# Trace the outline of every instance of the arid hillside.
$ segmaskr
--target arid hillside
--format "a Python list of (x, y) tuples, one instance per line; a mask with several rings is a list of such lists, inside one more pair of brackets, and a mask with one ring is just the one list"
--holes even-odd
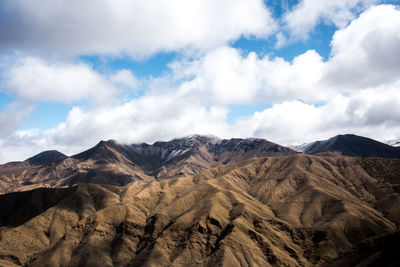
[[(126, 186), (94, 185), (90, 184), (54, 189), (37, 189), (33, 191), (13, 193), (0, 196), (0, 264), (7, 266), (269, 266), (354, 266), (355, 257), (351, 256), (366, 242), (370, 245), (359, 256), (361, 261), (366, 259), (386, 249), (381, 240), (400, 241), (396, 232), (400, 223), (400, 198), (393, 184), (398, 182), (399, 161), (391, 160), (390, 165), (383, 162), (387, 159), (368, 159), (337, 157), (322, 157), (299, 154), (282, 157), (272, 157), (249, 159), (236, 164), (219, 166), (202, 172), (196, 175), (149, 181), (137, 180)], [(393, 252), (379, 255), (389, 255), (386, 262), (393, 263), (396, 258)], [(377, 168), (381, 168), (379, 176), (375, 176)]]

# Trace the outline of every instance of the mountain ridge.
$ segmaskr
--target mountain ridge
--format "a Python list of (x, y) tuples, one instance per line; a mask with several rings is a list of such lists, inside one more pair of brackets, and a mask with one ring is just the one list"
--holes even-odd
[[(81, 183), (93, 183), (123, 186), (136, 181), (146, 181), (166, 179), (174, 177), (195, 175), (208, 169), (224, 165), (237, 164), (244, 160), (263, 157), (279, 157), (293, 155), (300, 152), (260, 138), (242, 138), (223, 139), (213, 136), (194, 135), (167, 141), (158, 141), (151, 144), (120, 144), (114, 140), (102, 141), (87, 150), (69, 157), (57, 151), (44, 151), (22, 162), (11, 162), (0, 166), (0, 193), (33, 189), (39, 187), (59, 187), (70, 186)], [(318, 141), (304, 147), (304, 153), (337, 157), (345, 155), (359, 157), (400, 157), (400, 148), (392, 147), (368, 138), (352, 135), (339, 135), (324, 141)]]
[[(150, 145), (145, 143), (129, 145), (119, 143), (113, 140), (102, 141), (87, 150), (62, 160), (55, 159), (47, 165), (23, 163), (0, 165), (0, 193), (33, 189), (39, 187), (57, 187), (70, 186), (81, 183), (92, 183), (116, 185), (122, 186), (138, 180), (145, 181), (165, 179), (174, 177), (194, 175), (200, 172), (219, 165), (234, 164), (253, 157), (274, 156), (278, 157), (298, 153), (293, 150), (268, 141), (264, 139), (258, 139), (254, 138), (244, 139), (237, 138), (228, 140), (210, 136), (193, 135), (188, 137), (180, 138), (165, 142), (160, 141)], [(41, 153), (31, 158), (41, 157)]]

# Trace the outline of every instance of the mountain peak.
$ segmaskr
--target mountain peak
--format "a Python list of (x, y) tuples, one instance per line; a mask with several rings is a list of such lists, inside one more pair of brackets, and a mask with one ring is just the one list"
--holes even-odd
[(44, 151), (34, 156), (29, 158), (26, 160), (25, 161), (30, 163), (32, 165), (46, 165), (52, 163), (57, 163), (67, 158), (67, 156), (60, 152), (56, 150), (47, 150), (49, 151)]
[(103, 157), (105, 158), (114, 157), (113, 153), (108, 152), (110, 146), (114, 146), (118, 143), (114, 140), (111, 139), (106, 141), (102, 140), (93, 147), (85, 151), (80, 153), (73, 156), (72, 155), (73, 158), (82, 160), (83, 159), (94, 158), (92, 157), (99, 158), (99, 159)]
[(171, 141), (178, 140), (196, 141), (198, 141), (202, 143), (218, 143), (222, 141), (223, 139), (213, 135), (207, 135), (193, 134), (195, 135), (191, 135), (180, 138), (176, 138)]
[(344, 156), (372, 157), (395, 158), (400, 157), (400, 148), (394, 147), (377, 141), (366, 137), (359, 136), (352, 134), (345, 134), (343, 135), (338, 135), (329, 139), (321, 141), (317, 141), (308, 145), (304, 150), (304, 153), (311, 154), (334, 153), (338, 153)]

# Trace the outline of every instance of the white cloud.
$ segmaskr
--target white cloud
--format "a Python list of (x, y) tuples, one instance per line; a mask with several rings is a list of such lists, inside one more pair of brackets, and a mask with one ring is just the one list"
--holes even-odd
[[(179, 93), (205, 103), (211, 103), (219, 105), (240, 104), (250, 104), (258, 102), (273, 103), (289, 99), (300, 99), (315, 102), (326, 100), (329, 96), (329, 92), (315, 90), (324, 70), (324, 63), (319, 55), (315, 51), (311, 50), (294, 58), (293, 63), (280, 58), (271, 59), (267, 56), (260, 58), (253, 52), (244, 57), (236, 48), (223, 47), (212, 51), (202, 58), (193, 62), (176, 63), (172, 65), (175, 76), (183, 80), (179, 87)], [(175, 79), (169, 76), (165, 78), (176, 83)]]
[(357, 16), (358, 13), (366, 9), (374, 3), (378, 2), (380, 0), (331, 0), (327, 1), (313, 0), (301, 0), (290, 12), (286, 13), (283, 19), (285, 25), (293, 37), (304, 39), (307, 38), (309, 33), (321, 22), (332, 24), (340, 28), (344, 27)]
[(363, 13), (347, 27), (336, 32), (333, 37), (332, 42), (332, 55), (328, 65), (327, 83), (346, 88), (342, 89), (360, 89), (368, 87), (391, 83), (399, 80), (400, 66), (400, 11), (391, 5), (383, 5), (372, 7)]
[(110, 1), (106, 0), (91, 1), (47, 0), (3, 0), (0, 5), (3, 11), (0, 20), (0, 47), (11, 49), (69, 54), (111, 54), (118, 55), (125, 54), (135, 57), (147, 56), (159, 51), (173, 51), (187, 48), (206, 49), (220, 45), (244, 36), (266, 37), (275, 30), (276, 24), (272, 18), (269, 11), (261, 0), (222, 0), (218, 1), (210, 0), (174, 0), (170, 1), (156, 0), (143, 1), (119, 0)]
[(398, 87), (388, 88), (383, 92), (381, 88), (372, 89), (365, 91), (358, 92), (349, 96), (338, 95), (322, 106), (317, 106), (310, 104), (297, 101), (289, 101), (274, 105), (270, 108), (256, 114), (251, 119), (238, 122), (243, 126), (252, 128), (255, 136), (266, 137), (284, 144), (309, 142), (328, 138), (339, 134), (352, 133), (366, 136), (382, 140), (386, 140), (400, 131), (400, 97), (398, 93)]
[(5, 71), (3, 83), (7, 93), (16, 95), (18, 98), (35, 102), (43, 102), (47, 101), (64, 102), (70, 103), (79, 100), (92, 98), (100, 101), (105, 100), (115, 93), (116, 89), (113, 85), (91, 69), (88, 65), (82, 64), (70, 64), (58, 63), (52, 64), (37, 58), (23, 58), (14, 66), (10, 69)]
[(97, 140), (113, 138), (126, 143), (147, 141), (151, 142), (156, 140), (173, 138), (177, 136), (198, 133), (206, 134), (210, 132), (214, 132), (223, 133), (223, 126), (227, 113), (227, 109), (218, 107), (207, 107), (196, 104), (198, 103), (189, 102), (174, 95), (165, 94), (157, 96), (145, 96), (117, 106), (105, 108), (97, 108), (93, 110), (86, 110), (76, 107), (72, 109), (67, 118), (66, 122), (59, 125), (54, 131), (53, 138), (55, 143), (67, 145), (73, 144), (78, 142), (86, 144), (89, 144)]
[(133, 90), (137, 89), (139, 81), (137, 79), (130, 70), (122, 69), (111, 75), (109, 79), (115, 84), (120, 85), (118, 86), (123, 87)]
[(137, 86), (138, 82), (134, 75), (129, 70), (122, 70), (106, 75), (102, 75), (92, 69), (89, 65), (80, 63), (50, 63), (42, 59), (29, 57), (25, 57), (20, 59), (13, 65), (8, 68), (1, 66), (1, 86), (2, 92), (14, 96), (15, 100), (9, 104), (0, 111), (0, 134), (11, 134), (17, 129), (21, 127), (36, 105), (45, 102), (62, 102), (72, 104), (76, 103), (87, 104), (92, 107), (102, 105), (111, 105), (118, 102), (118, 96), (127, 90), (135, 90)]
[(32, 110), (33, 106), (26, 103), (18, 102), (13, 102), (3, 107), (0, 111), (0, 134), (9, 134), (13, 133), (17, 129), (18, 129), (28, 116)]
[(19, 99), (36, 103), (49, 101), (71, 103), (82, 100), (92, 102), (96, 104), (104, 104), (113, 100), (115, 95), (119, 93), (121, 88), (133, 90), (137, 87), (137, 80), (133, 74), (127, 70), (120, 70), (108, 76), (102, 75), (92, 69), (89, 65), (81, 63), (51, 63), (39, 58), (26, 57), (21, 59), (9, 69), (3, 71), (3, 78), (2, 85), (6, 93), (14, 95)]

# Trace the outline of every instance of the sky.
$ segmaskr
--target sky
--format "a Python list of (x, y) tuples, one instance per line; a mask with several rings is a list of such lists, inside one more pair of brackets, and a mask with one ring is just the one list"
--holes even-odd
[(23, 160), (44, 150), (56, 149), (68, 155), (80, 152), (103, 140), (113, 139), (126, 144), (167, 140), (194, 134), (211, 134), (222, 138), (243, 137), (259, 137), (284, 145), (295, 145), (329, 138), (338, 134), (353, 133), (383, 141), (400, 137), (400, 2), (372, 0), (268, 0), (146, 0), (79, 0), (1, 0), (0, 5), (0, 163)]

